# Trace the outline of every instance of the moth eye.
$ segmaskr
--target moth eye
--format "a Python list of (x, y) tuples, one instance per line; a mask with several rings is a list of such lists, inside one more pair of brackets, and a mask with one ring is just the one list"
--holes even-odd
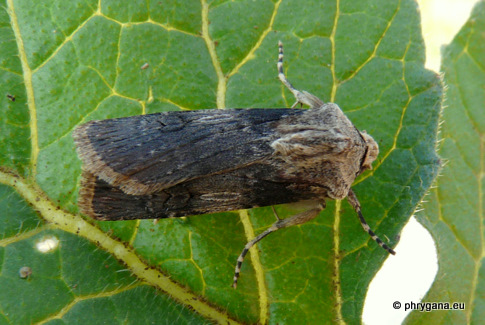
[(368, 169), (372, 169), (372, 164), (375, 160), (377, 157), (379, 153), (379, 149), (377, 144), (373, 138), (371, 136), (364, 132), (361, 133), (361, 134), (365, 141), (367, 146), (367, 150), (366, 155), (362, 164), (361, 170), (363, 171)]

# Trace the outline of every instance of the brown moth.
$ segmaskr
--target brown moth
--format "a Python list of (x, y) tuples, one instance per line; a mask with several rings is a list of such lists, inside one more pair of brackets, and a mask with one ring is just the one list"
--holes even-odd
[[(379, 152), (378, 145), (371, 136), (358, 130), (335, 103), (325, 103), (309, 92), (296, 90), (286, 78), (283, 71), (283, 47), (280, 41), (277, 67), (279, 80), (295, 95), (296, 101), (292, 108), (206, 110), (169, 112), (89, 122), (78, 127), (73, 134), (79, 156), (83, 163), (79, 207), (82, 213), (99, 220), (121, 220), (178, 217), (304, 201), (313, 201), (312, 208), (286, 219), (279, 219), (268, 229), (246, 244), (237, 261), (233, 284), (235, 288), (243, 260), (251, 247), (267, 235), (279, 229), (301, 224), (313, 219), (325, 208), (325, 199), (347, 200), (357, 213), (364, 229), (377, 243), (391, 254), (396, 253), (379, 239), (364, 220), (359, 202), (351, 187), (356, 177), (364, 171), (370, 169)], [(310, 109), (296, 109), (297, 104), (308, 105)]]

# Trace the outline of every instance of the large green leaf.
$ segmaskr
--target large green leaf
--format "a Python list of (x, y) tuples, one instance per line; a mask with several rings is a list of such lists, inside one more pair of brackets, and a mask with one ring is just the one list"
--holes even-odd
[(436, 243), (439, 256), (439, 269), (435, 282), (422, 302), (434, 302), (465, 303), (465, 310), (434, 311), (430, 313), (413, 312), (407, 319), (408, 324), (420, 323), (435, 324), (439, 323), (468, 324), (481, 324), (485, 318), (484, 248), (485, 166), (485, 2), (481, 1), (474, 9), (469, 19), (451, 43), (443, 51), (442, 69), (447, 87), (446, 100), (441, 131), (442, 142), (440, 146), (440, 155), (446, 163), (437, 182), (437, 186), (431, 192), (423, 211), (418, 214), (418, 219), (431, 233)]
[[(76, 202), (80, 169), (70, 132), (79, 124), (90, 120), (171, 110), (236, 107), (288, 107), (294, 100), (276, 77), (277, 41), (285, 43), (285, 69), (294, 86), (340, 105), (359, 129), (368, 131), (379, 144), (381, 152), (374, 169), (359, 177), (354, 187), (370, 224), (391, 246), (397, 243), (398, 234), (435, 178), (439, 163), (435, 150), (442, 89), (437, 75), (424, 69), (424, 52), (416, 3), (410, 0), (326, 1), (267, 0), (245, 1), (50, 1), (6, 0), (7, 11), (1, 11), (0, 93), (15, 95), (17, 100), (2, 99), (0, 133), (1, 235), (0, 322), (23, 324), (34, 322), (137, 322), (198, 323), (206, 319), (218, 322), (320, 323), (341, 320), (359, 324), (368, 284), (388, 254), (363, 232), (356, 216), (346, 201), (332, 202), (314, 222), (280, 231), (261, 242), (245, 262), (237, 291), (230, 288), (236, 258), (247, 241), (275, 221), (270, 208), (264, 208), (169, 220), (96, 223), (77, 214)], [(17, 272), (26, 265), (32, 269), (32, 275), (24, 280)], [(283, 206), (276, 208), (283, 217), (295, 211)], [(48, 243), (55, 248), (44, 254), (37, 248)]]

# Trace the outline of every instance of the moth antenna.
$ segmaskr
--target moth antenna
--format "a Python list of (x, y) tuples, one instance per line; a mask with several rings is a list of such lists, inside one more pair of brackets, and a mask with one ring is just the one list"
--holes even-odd
[(390, 253), (390, 254), (394, 255), (397, 253), (386, 244), (373, 232), (363, 216), (361, 209), (360, 204), (355, 194), (352, 189), (351, 189), (348, 194), (347, 198), (349, 202), (357, 213), (358, 214), (360, 223), (363, 228), (377, 244)]
[(278, 72), (278, 76), (281, 82), (292, 92), (296, 99), (296, 102), (290, 107), (292, 108), (296, 107), (298, 103), (304, 104), (309, 106), (312, 108), (316, 108), (321, 107), (324, 103), (317, 97), (305, 91), (300, 91), (294, 88), (294, 86), (289, 82), (284, 73), (283, 68), (283, 59), (284, 55), (283, 48), (283, 43), (279, 40), (278, 45), (279, 51), (277, 65)]
[(289, 218), (280, 220), (274, 209), (273, 210), (275, 215), (278, 220), (274, 223), (266, 230), (250, 241), (246, 244), (243, 250), (237, 260), (233, 282), (232, 287), (236, 290), (237, 282), (239, 277), (242, 264), (246, 255), (251, 247), (268, 235), (280, 229), (297, 225), (305, 223), (313, 219), (323, 210), (325, 206), (325, 202), (319, 202), (318, 206), (315, 208), (295, 215)]

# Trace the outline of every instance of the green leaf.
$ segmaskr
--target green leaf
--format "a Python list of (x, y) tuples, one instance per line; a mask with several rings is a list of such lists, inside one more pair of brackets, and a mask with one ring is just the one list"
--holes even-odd
[(485, 318), (485, 297), (483, 256), (484, 252), (484, 224), (485, 130), (485, 2), (481, 1), (475, 7), (469, 19), (452, 41), (443, 51), (442, 69), (447, 90), (441, 135), (442, 139), (439, 152), (445, 163), (435, 188), (431, 191), (423, 210), (417, 215), (419, 220), (431, 233), (436, 243), (439, 257), (439, 269), (436, 280), (422, 302), (459, 302), (465, 304), (465, 310), (434, 311), (430, 313), (412, 312), (405, 321), (410, 324), (421, 323), (433, 324), (442, 323), (465, 324), (480, 324)]
[[(47, 1), (7, 0), (7, 10), (1, 12), (0, 93), (16, 95), (15, 103), (5, 97), (1, 100), (0, 141), (0, 260), (0, 287), (0, 322), (22, 324), (42, 322), (89, 323), (136, 322), (199, 323), (207, 320), (222, 323), (329, 323), (338, 320), (359, 324), (368, 284), (388, 255), (363, 230), (347, 201), (329, 202), (326, 210), (313, 222), (274, 233), (251, 250), (243, 266), (237, 291), (230, 288), (236, 259), (246, 242), (275, 222), (271, 209), (264, 208), (158, 221), (95, 222), (77, 214), (77, 193), (81, 168), (70, 133), (77, 125), (92, 120), (172, 110), (236, 107), (289, 107), (293, 102), (292, 96), (276, 78), (277, 40), (285, 43), (285, 70), (293, 85), (339, 105), (359, 129), (368, 131), (380, 145), (380, 155), (372, 170), (359, 177), (354, 186), (370, 226), (391, 246), (435, 177), (439, 163), (435, 150), (442, 89), (437, 75), (424, 69), (424, 51), (416, 2), (410, 0), (326, 1), (267, 0), (245, 1)], [(284, 218), (295, 212), (290, 206), (278, 206), (278, 213)], [(22, 279), (17, 271), (24, 266), (32, 268), (32, 275)], [(47, 245), (49, 252), (39, 250)]]

